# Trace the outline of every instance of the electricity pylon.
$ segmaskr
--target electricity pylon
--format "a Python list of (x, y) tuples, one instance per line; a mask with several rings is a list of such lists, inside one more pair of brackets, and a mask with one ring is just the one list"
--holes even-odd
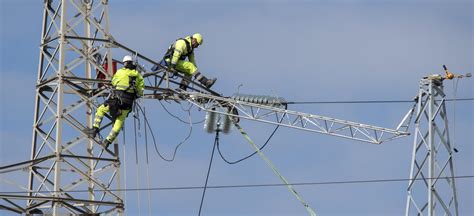
[[(0, 194), (0, 209), (29, 214), (44, 213), (56, 215), (81, 214), (122, 213), (124, 205), (120, 188), (120, 160), (116, 143), (110, 150), (98, 144), (98, 140), (88, 138), (82, 131), (86, 128), (92, 126), (92, 112), (107, 90), (99, 85), (110, 81), (93, 78), (93, 72), (103, 73), (105, 77), (111, 77), (113, 66), (111, 47), (117, 47), (135, 54), (136, 58), (153, 65), (158, 65), (154, 61), (116, 42), (109, 32), (108, 7), (108, 0), (45, 0), (36, 91), (32, 143), (31, 160), (1, 167), (0, 173), (26, 169), (28, 173), (28, 183), (23, 194)], [(442, 81), (438, 76), (431, 76), (421, 81), (420, 90), (417, 102), (416, 125), (411, 174), (411, 179), (422, 178), (422, 181), (409, 181), (408, 194), (406, 214), (427, 212), (431, 216), (436, 212), (444, 212), (448, 215), (458, 215), (458, 208), (454, 178), (454, 167), (452, 155), (452, 146), (449, 140), (448, 128)], [(146, 73), (143, 77), (155, 78), (155, 85), (146, 87), (145, 98), (168, 99), (179, 94), (189, 102), (206, 111), (225, 115), (236, 120), (241, 118), (264, 123), (275, 124), (297, 129), (377, 144), (410, 135), (407, 128), (413, 116), (412, 110), (408, 112), (396, 129), (391, 129), (311, 114), (288, 110), (277, 104), (261, 104), (222, 96), (191, 81), (194, 92), (175, 92), (170, 85), (179, 86), (178, 82), (170, 79), (170, 73), (162, 67), (160, 71)], [(26, 208), (14, 201), (18, 200), (26, 200)], [(101, 130), (110, 127), (110, 123), (104, 125)], [(428, 187), (428, 200), (425, 194)]]
[[(108, 67), (108, 71), (104, 70), (105, 63), (112, 66), (112, 60), (109, 41), (113, 39), (109, 33), (108, 0), (45, 0), (44, 5), (40, 53), (36, 91), (32, 143), (31, 160), (24, 163), (29, 173), (27, 190), (27, 194), (21, 195), (10, 195), (11, 199), (26, 199), (26, 208), (17, 208), (25, 213), (46, 213), (54, 215), (77, 214), (120, 213), (123, 208), (123, 201), (119, 193), (110, 189), (120, 189), (120, 165), (117, 147), (112, 151), (108, 150), (97, 144), (95, 140), (89, 139), (82, 131), (85, 127), (92, 127), (92, 109), (95, 105), (94, 101), (103, 96), (105, 89), (95, 86), (97, 82), (91, 80), (97, 71), (110, 77), (112, 67)], [(83, 190), (83, 192), (68, 192), (72, 190)]]
[(450, 140), (450, 136), (448, 128), (448, 118), (445, 103), (445, 94), (443, 91), (443, 78), (439, 75), (432, 75), (421, 80), (419, 92), (417, 98), (414, 139), (412, 155), (411, 170), (406, 207), (406, 215), (426, 215), (430, 216), (439, 215), (459, 215), (458, 210), (458, 204), (456, 191), (453, 156), (454, 148)]

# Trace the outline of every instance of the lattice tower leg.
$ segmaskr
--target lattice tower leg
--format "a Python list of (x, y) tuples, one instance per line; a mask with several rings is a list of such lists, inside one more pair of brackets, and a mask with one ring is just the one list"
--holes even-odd
[[(124, 204), (120, 192), (120, 161), (117, 147), (108, 150), (98, 144), (101, 140), (88, 138), (82, 130), (92, 126), (93, 111), (104, 99), (106, 92), (104, 88), (99, 88), (95, 73), (101, 72), (110, 78), (112, 71), (112, 63), (107, 0), (44, 0), (44, 6), (40, 52), (36, 90), (31, 158), (32, 162), (28, 169), (28, 193), (21, 198), (27, 198), (26, 213), (35, 213), (40, 212), (53, 215), (76, 214), (122, 213)], [(111, 121), (103, 123), (103, 129), (108, 132)], [(107, 70), (103, 69), (105, 64), (111, 65)]]
[(456, 190), (454, 169), (453, 146), (450, 140), (448, 126), (448, 119), (445, 102), (445, 95), (443, 91), (443, 79), (438, 75), (433, 75), (421, 80), (417, 104), (413, 149), (409, 184), (407, 190), (408, 193), (407, 198), (405, 215), (426, 215), (430, 216), (439, 215), (458, 215), (458, 206)]

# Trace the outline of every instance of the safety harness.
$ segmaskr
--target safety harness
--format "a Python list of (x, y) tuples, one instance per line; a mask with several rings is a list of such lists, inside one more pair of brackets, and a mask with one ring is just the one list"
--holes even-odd
[(175, 45), (177, 41), (182, 40), (184, 40), (186, 47), (187, 54), (186, 55), (182, 55), (180, 56), (180, 60), (185, 60), (186, 57), (192, 53), (193, 53), (193, 49), (190, 43), (190, 42), (185, 39), (181, 38), (179, 38), (169, 47), (165, 54), (163, 58), (163, 60), (169, 59), (171, 60), (174, 54), (175, 49)]
[[(135, 99), (137, 98), (136, 81), (136, 77), (129, 76), (129, 85), (127, 89), (123, 90), (117, 90), (115, 89), (111, 91), (111, 93), (105, 103), (109, 106), (110, 114), (113, 120), (114, 120), (119, 116), (121, 112), (120, 110), (125, 110), (132, 109), (134, 104)], [(127, 92), (131, 89), (135, 90), (133, 91), (135, 92)]]

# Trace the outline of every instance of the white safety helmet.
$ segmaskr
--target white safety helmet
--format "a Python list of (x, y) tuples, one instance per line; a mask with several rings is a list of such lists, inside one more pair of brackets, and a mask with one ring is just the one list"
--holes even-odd
[(201, 34), (200, 33), (196, 33), (192, 35), (192, 38), (196, 39), (197, 43), (200, 45), (202, 45), (203, 42), (203, 38)]
[(126, 55), (125, 57), (124, 55), (123, 62), (124, 63), (128, 61), (133, 61), (132, 57), (128, 55)]

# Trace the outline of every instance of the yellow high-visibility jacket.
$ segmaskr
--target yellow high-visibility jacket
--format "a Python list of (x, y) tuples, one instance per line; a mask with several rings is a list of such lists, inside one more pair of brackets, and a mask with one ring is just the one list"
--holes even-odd
[[(112, 79), (112, 83), (113, 87), (117, 90), (122, 90), (130, 93), (134, 93), (138, 95), (138, 96), (142, 96), (143, 95), (144, 87), (144, 80), (140, 73), (136, 70), (132, 70), (127, 68), (122, 68), (116, 72)], [(131, 88), (130, 86), (133, 80), (135, 80), (135, 88)]]
[(171, 63), (172, 65), (176, 65), (179, 59), (180, 60), (184, 60), (187, 56), (189, 60), (189, 61), (195, 65), (196, 65), (195, 60), (194, 53), (193, 51), (191, 38), (192, 37), (189, 36), (185, 37), (187, 38), (175, 40), (177, 41), (168, 48), (173, 50), (173, 51), (171, 59)]

